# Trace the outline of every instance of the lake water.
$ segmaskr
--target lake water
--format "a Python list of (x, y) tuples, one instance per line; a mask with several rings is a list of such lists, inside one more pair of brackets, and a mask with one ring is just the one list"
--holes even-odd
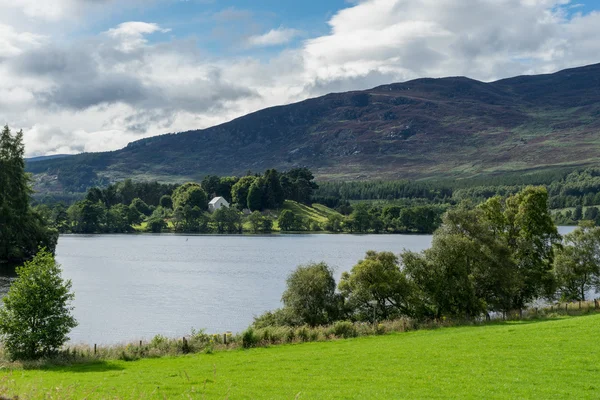
[[(335, 268), (338, 281), (342, 271), (348, 271), (369, 250), (400, 252), (404, 249), (419, 251), (431, 245), (431, 235), (325, 235), (215, 236), (192, 236), (168, 234), (156, 235), (62, 235), (57, 246), (57, 261), (62, 265), (64, 277), (72, 280), (75, 294), (74, 313), (80, 325), (70, 333), (72, 343), (107, 344), (151, 338), (157, 334), (175, 337), (189, 334), (192, 328), (205, 328), (208, 332), (243, 331), (252, 321), (254, 316), (280, 306), (281, 295), (285, 288), (285, 279), (296, 266), (313, 261), (324, 261)], [(0, 293), (6, 293), (14, 274), (6, 274), (0, 278)], [(561, 233), (566, 233), (573, 228), (561, 227)]]

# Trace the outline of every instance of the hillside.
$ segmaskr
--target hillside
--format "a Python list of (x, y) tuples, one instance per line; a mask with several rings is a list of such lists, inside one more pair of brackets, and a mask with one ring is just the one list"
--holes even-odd
[(264, 170), (268, 168), (287, 169), (298, 166), (310, 167), (319, 179), (383, 179), (443, 177), (468, 177), (506, 171), (523, 171), (561, 167), (595, 165), (600, 155), (600, 63), (547, 75), (525, 76), (485, 83), (462, 77), (416, 80), (377, 87), (370, 90), (331, 94), (293, 104), (265, 109), (212, 128), (163, 135), (137, 141), (118, 151), (86, 154), (28, 163), (28, 170), (36, 175), (37, 189), (45, 191), (82, 190), (92, 182), (107, 182), (127, 177), (168, 181), (197, 180), (208, 174), (227, 175)]
[(109, 398), (127, 399), (198, 398), (306, 399), (473, 398), (536, 398), (553, 399), (596, 398), (598, 393), (597, 375), (600, 358), (600, 346), (594, 346), (600, 326), (600, 315), (536, 322), (508, 323), (478, 327), (448, 328), (326, 342), (289, 345), (247, 350), (235, 350), (167, 358), (147, 359), (132, 362), (122, 361), (105, 361), (69, 366), (57, 366), (44, 369), (3, 370), (0, 394), (7, 396), (18, 393), (20, 398), (100, 399)]

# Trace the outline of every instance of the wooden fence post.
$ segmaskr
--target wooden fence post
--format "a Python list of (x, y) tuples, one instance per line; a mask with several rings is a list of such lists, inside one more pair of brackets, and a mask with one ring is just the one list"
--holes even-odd
[(568, 303), (566, 303), (565, 306), (565, 311), (567, 315), (568, 313)]
[(227, 333), (224, 333), (223, 336), (223, 342), (226, 346), (227, 344)]
[(94, 344), (94, 354), (97, 354), (97, 344)]

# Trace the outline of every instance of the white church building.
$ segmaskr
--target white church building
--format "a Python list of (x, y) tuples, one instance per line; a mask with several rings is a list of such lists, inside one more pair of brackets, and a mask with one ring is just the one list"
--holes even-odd
[(210, 213), (214, 212), (219, 209), (225, 207), (229, 208), (229, 204), (225, 198), (221, 197), (215, 197), (210, 201), (208, 207)]

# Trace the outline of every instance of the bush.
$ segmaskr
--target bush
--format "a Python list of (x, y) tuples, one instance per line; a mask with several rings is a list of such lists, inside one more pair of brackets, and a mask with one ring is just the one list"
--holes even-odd
[(356, 328), (352, 322), (348, 321), (337, 321), (333, 326), (331, 330), (334, 335), (338, 337), (345, 338), (349, 338), (358, 336)]
[(74, 296), (71, 292), (71, 282), (62, 280), (60, 266), (56, 263), (52, 254), (42, 248), (32, 261), (26, 262), (24, 266), (17, 268), (17, 277), (4, 299), (4, 308), (0, 309), (0, 332), (6, 349), (12, 359), (37, 359), (57, 354), (61, 346), (69, 339), (67, 333), (78, 324), (71, 314), (72, 309), (70, 303)]
[(259, 341), (258, 337), (255, 333), (254, 329), (250, 327), (245, 331), (242, 334), (242, 346), (245, 348), (250, 348), (256, 346), (256, 345)]

